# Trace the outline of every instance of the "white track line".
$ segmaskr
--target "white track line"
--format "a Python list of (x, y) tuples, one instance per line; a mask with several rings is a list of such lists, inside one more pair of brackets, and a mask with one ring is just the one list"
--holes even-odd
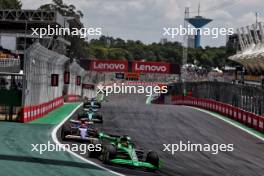
[(75, 113), (83, 104), (82, 102), (81, 104), (74, 109), (69, 115), (54, 128), (52, 132), (52, 138), (55, 143), (68, 152), (72, 155), (73, 155), (78, 158), (85, 162), (95, 166), (101, 169), (116, 175), (119, 176), (125, 176), (125, 175), (118, 173), (106, 168), (91, 161), (85, 158), (84, 158), (68, 149), (69, 148), (65, 148), (59, 141), (56, 134), (57, 134), (58, 129)]

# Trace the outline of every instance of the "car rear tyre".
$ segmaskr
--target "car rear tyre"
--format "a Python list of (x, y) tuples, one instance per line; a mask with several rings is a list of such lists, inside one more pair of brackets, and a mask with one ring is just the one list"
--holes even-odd
[(95, 148), (94, 151), (89, 151), (89, 154), (88, 154), (90, 158), (99, 158), (102, 152), (100, 149), (100, 151), (96, 151), (96, 148), (98, 150), (96, 147), (99, 145), (97, 144), (101, 144), (97, 141), (93, 141), (93, 144)]
[(62, 140), (66, 140), (66, 136), (70, 134), (71, 133), (70, 126), (66, 124), (64, 124), (61, 131), (61, 136)]
[(102, 150), (103, 154), (102, 155), (103, 163), (108, 164), (110, 163), (110, 160), (115, 158), (116, 154), (117, 150), (116, 152), (116, 147), (112, 145), (107, 145), (103, 147), (103, 152)]
[(102, 115), (98, 115), (97, 117), (99, 121), (99, 123), (103, 123), (103, 119)]
[(77, 118), (79, 120), (85, 117), (85, 113), (83, 112), (79, 112)]
[(158, 168), (159, 166), (159, 158), (157, 153), (153, 151), (149, 151), (151, 152), (148, 152), (146, 159), (146, 163), (147, 162)]

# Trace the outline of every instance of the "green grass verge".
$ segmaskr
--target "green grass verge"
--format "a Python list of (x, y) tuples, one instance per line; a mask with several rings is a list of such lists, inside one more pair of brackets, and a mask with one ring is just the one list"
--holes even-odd
[(60, 122), (72, 112), (80, 103), (68, 103), (70, 104), (65, 104), (61, 107), (51, 112), (43, 117), (30, 122), (28, 123), (33, 124), (58, 124)]

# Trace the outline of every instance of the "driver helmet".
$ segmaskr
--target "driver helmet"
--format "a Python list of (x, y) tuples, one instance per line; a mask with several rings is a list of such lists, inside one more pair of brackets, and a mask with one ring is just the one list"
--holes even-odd
[(83, 119), (81, 119), (80, 123), (80, 127), (84, 128), (88, 125), (86, 125), (86, 121)]
[(126, 146), (128, 146), (128, 145), (131, 141), (130, 137), (126, 135), (125, 135), (121, 137), (120, 138), (120, 143)]

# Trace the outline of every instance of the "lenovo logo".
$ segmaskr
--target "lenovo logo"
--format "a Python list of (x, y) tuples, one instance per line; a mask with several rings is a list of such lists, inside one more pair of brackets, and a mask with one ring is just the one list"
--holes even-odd
[(93, 61), (92, 66), (92, 70), (99, 71), (114, 71), (112, 72), (121, 71), (127, 71), (127, 62), (119, 61), (114, 62), (106, 61)]
[(115, 64), (101, 63), (98, 64), (94, 63), (94, 68), (97, 69), (101, 69), (106, 70), (104, 69), (111, 70), (115, 70), (122, 69), (120, 70), (125, 69), (125, 65), (123, 64)]
[(168, 73), (169, 71), (169, 66), (166, 65), (166, 64), (150, 62), (149, 63), (145, 62), (144, 63), (142, 62), (136, 62), (135, 64), (134, 62), (133, 70), (134, 72), (151, 73)]
[(149, 65), (141, 65), (135, 64), (135, 70), (138, 71), (144, 71), (159, 72), (166, 72), (167, 68), (164, 66)]
[(126, 72), (145, 73), (162, 73), (169, 74), (171, 69), (171, 65), (170, 63), (158, 62), (139, 61), (135, 61), (131, 62), (118, 60), (92, 60), (90, 63), (90, 70), (102, 72)]

